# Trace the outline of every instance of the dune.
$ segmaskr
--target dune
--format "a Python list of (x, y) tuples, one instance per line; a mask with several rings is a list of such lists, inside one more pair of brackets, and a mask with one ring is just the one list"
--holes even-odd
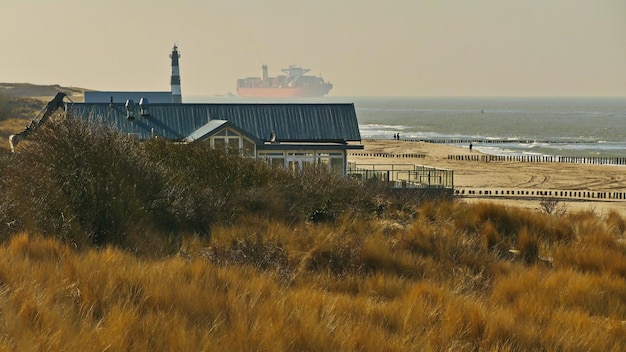
[(53, 98), (58, 92), (62, 92), (66, 94), (74, 101), (82, 101), (84, 98), (84, 93), (87, 89), (72, 87), (65, 87), (58, 85), (42, 85), (27, 83), (0, 83), (0, 94), (4, 94), (19, 97), (28, 97), (42, 100), (43, 101), (47, 101)]

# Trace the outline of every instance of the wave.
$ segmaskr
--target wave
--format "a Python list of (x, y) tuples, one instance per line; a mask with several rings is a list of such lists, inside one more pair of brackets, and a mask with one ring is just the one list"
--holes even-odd
[(623, 157), (626, 150), (626, 142), (621, 142), (585, 138), (571, 138), (555, 137), (552, 141), (530, 139), (520, 136), (489, 136), (478, 134), (444, 133), (432, 132), (415, 132), (409, 131), (413, 126), (384, 124), (368, 124), (360, 126), (362, 139), (392, 139), (394, 134), (400, 133), (403, 140), (408, 140), (437, 142), (454, 145), (463, 145), (472, 141), (475, 150), (492, 155), (541, 155), (564, 156), (592, 156)]

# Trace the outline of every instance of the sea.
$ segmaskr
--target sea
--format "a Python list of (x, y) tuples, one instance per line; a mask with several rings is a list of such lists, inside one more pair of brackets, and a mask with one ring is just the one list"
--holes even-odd
[(468, 147), (471, 142), (474, 149), (491, 155), (545, 155), (575, 157), (626, 157), (626, 97), (331, 97), (291, 100), (277, 100), (249, 99), (234, 97), (191, 97), (183, 101), (191, 103), (230, 102), (253, 102), (354, 103), (362, 139), (393, 139), (396, 133), (403, 140), (435, 142)]

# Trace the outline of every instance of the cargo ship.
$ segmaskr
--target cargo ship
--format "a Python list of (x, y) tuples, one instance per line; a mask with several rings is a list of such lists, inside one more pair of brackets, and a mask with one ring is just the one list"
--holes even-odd
[(321, 97), (327, 94), (332, 89), (333, 85), (329, 82), (325, 81), (322, 77), (318, 76), (304, 75), (311, 70), (294, 65), (281, 71), (286, 75), (279, 75), (275, 77), (268, 77), (268, 65), (262, 65), (262, 77), (250, 77), (237, 80), (237, 94), (241, 97), (262, 97), (279, 98), (302, 97)]

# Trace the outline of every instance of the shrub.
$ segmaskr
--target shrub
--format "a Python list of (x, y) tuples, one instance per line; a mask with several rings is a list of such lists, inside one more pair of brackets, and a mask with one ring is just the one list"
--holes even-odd
[(311, 166), (299, 173), (273, 168), (263, 162), (242, 157), (235, 153), (214, 150), (204, 143), (182, 145), (158, 139), (142, 142), (97, 122), (88, 122), (70, 117), (64, 119), (56, 114), (50, 121), (20, 146), (18, 152), (0, 164), (4, 176), (0, 185), (0, 218), (15, 226), (0, 233), (6, 235), (18, 231), (29, 230), (47, 235), (59, 236), (77, 246), (113, 244), (138, 250), (138, 233), (150, 232), (161, 236), (160, 247), (169, 247), (167, 238), (185, 233), (209, 234), (215, 223), (234, 223), (243, 216), (257, 216), (292, 222), (306, 221), (314, 214), (335, 218), (341, 214), (373, 214), (373, 198), (388, 197), (367, 189), (359, 183), (332, 173), (321, 167)]
[(550, 215), (555, 214), (553, 215), (561, 216), (565, 214), (567, 210), (567, 205), (560, 203), (559, 199), (555, 197), (543, 197), (539, 204), (539, 209), (546, 214)]
[(11, 202), (21, 205), (20, 210), (29, 214), (23, 218), (33, 219), (33, 223), (23, 223), (27, 227), (51, 235), (59, 235), (78, 245), (90, 244), (101, 245), (106, 243), (123, 244), (125, 235), (132, 229), (140, 229), (150, 213), (158, 213), (163, 197), (164, 184), (157, 167), (144, 158), (139, 142), (131, 137), (125, 136), (103, 126), (98, 126), (71, 119), (58, 119), (43, 128), (34, 135), (32, 142), (26, 142), (8, 166), (11, 175), (15, 175), (8, 190), (12, 196)]

